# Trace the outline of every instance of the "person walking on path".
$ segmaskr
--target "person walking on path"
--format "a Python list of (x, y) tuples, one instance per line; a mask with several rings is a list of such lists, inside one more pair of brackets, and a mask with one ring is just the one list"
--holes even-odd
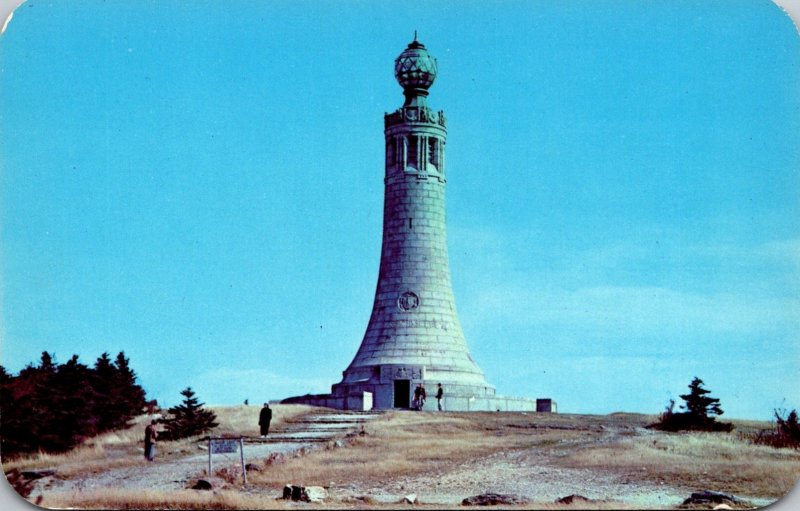
[(260, 412), (259, 419), (260, 433), (262, 438), (267, 436), (269, 432), (270, 423), (272, 418), (272, 411), (268, 403), (264, 403), (264, 405)]
[(442, 411), (442, 406), (443, 390), (441, 382), (440, 384), (439, 382), (436, 395), (437, 405), (438, 411)]
[(151, 462), (154, 461), (155, 451), (155, 445), (158, 434), (156, 430), (157, 421), (152, 419), (151, 423), (145, 428), (144, 447), (144, 455), (147, 460)]

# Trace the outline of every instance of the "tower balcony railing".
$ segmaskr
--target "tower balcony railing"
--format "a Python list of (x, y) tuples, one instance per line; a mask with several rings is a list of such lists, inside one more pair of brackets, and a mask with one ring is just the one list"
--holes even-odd
[(446, 119), (443, 111), (437, 112), (430, 108), (422, 106), (412, 106), (410, 107), (403, 107), (392, 113), (385, 114), (385, 126), (386, 128), (400, 124), (409, 123), (416, 123), (420, 122), (437, 124), (446, 128)]

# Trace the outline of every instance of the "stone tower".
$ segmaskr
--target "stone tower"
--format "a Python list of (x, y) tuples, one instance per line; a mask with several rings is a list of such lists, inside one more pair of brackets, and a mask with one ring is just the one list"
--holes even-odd
[(446, 164), (445, 160), (446, 124), (444, 112), (432, 110), (427, 103), (428, 90), (437, 76), (437, 62), (415, 38), (395, 61), (394, 73), (406, 99), (400, 109), (385, 115), (385, 189), (382, 250), (377, 287), (371, 316), (361, 345), (339, 383), (333, 385), (331, 394), (297, 396), (285, 399), (283, 403), (299, 403), (353, 410), (410, 408), (416, 386), (424, 384), (428, 398), (424, 409), (436, 409), (435, 395), (439, 383), (443, 385), (445, 411), (535, 411), (535, 401), (523, 398), (498, 397), (470, 355), (457, 315), (451, 284), (446, 235), (445, 210)]
[(434, 396), (437, 383), (442, 383), (452, 408), (458, 397), (465, 399), (494, 396), (495, 388), (487, 383), (482, 372), (470, 356), (458, 318), (451, 286), (446, 234), (445, 213), (446, 168), (445, 164), (446, 124), (444, 112), (431, 110), (427, 102), (428, 91), (437, 76), (437, 62), (415, 38), (395, 61), (394, 73), (406, 99), (397, 111), (385, 115), (385, 190), (382, 252), (376, 293), (371, 317), (361, 345), (339, 384), (333, 385), (333, 395), (342, 395), (363, 391), (372, 392), (375, 408), (409, 407), (415, 387), (423, 383), (429, 396), (428, 406), (435, 406)]

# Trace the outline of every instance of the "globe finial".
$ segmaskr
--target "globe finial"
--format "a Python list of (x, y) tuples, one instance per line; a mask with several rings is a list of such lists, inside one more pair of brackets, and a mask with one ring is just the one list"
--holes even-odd
[(403, 87), (405, 95), (422, 96), (427, 95), (427, 90), (434, 82), (437, 72), (437, 60), (432, 57), (423, 44), (417, 40), (417, 31), (414, 30), (414, 39), (395, 61), (394, 73), (398, 83)]

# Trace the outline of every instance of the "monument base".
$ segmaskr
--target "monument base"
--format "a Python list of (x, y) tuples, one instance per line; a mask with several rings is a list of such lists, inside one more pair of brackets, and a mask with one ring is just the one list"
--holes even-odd
[[(282, 404), (301, 404), (331, 408), (339, 410), (362, 411), (392, 409), (411, 409), (410, 402), (404, 406), (396, 406), (392, 403), (386, 406), (388, 400), (383, 396), (389, 389), (374, 388), (370, 391), (365, 389), (366, 385), (360, 385), (356, 388), (344, 389), (340, 385), (337, 389), (341, 394), (311, 394), (287, 398), (281, 401)], [(461, 412), (537, 412), (537, 401), (533, 399), (492, 395), (454, 394), (447, 393), (441, 401), (442, 411)], [(428, 396), (421, 410), (425, 411), (438, 411), (438, 405), (435, 395), (435, 387), (426, 387)]]

